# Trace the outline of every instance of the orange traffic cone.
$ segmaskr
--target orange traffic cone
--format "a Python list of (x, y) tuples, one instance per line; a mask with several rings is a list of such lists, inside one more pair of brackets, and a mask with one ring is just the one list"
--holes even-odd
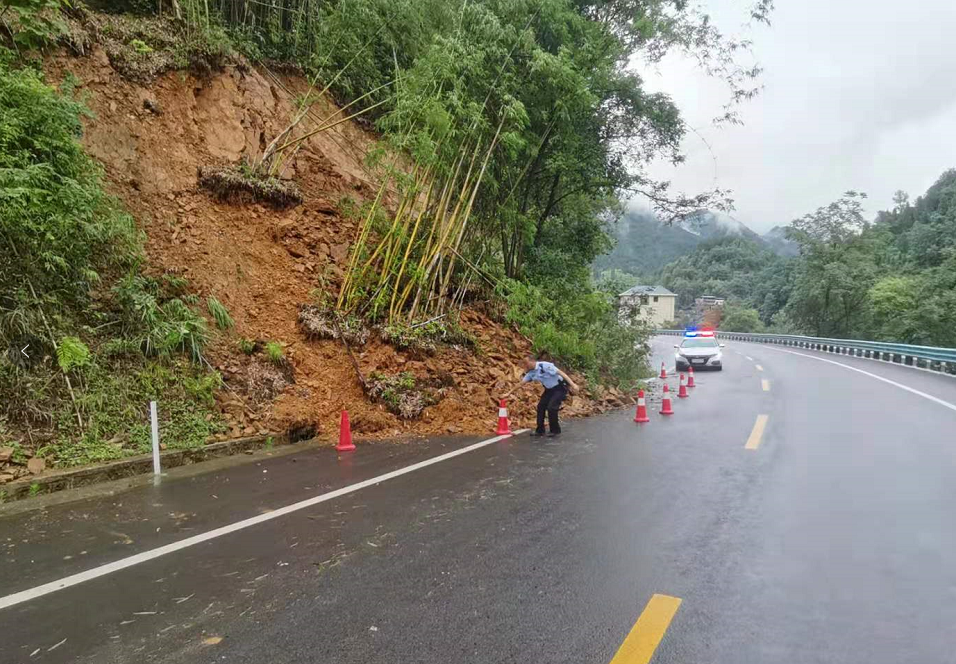
[(510, 428), (509, 417), (505, 399), (501, 399), (499, 403), (498, 424), (496, 434), (499, 435), (510, 435), (513, 433)]
[(637, 400), (637, 407), (634, 422), (639, 423), (646, 423), (650, 421), (647, 414), (645, 398), (645, 394), (643, 390), (639, 390)]
[(668, 386), (664, 383), (663, 389), (663, 393), (662, 406), (659, 414), (666, 415), (673, 415), (674, 413), (672, 408), (670, 395)]
[(342, 410), (340, 421), (340, 432), (338, 445), (335, 448), (337, 452), (343, 452), (354, 451), (356, 448), (352, 441), (349, 417), (346, 410)]
[(687, 398), (689, 395), (687, 391), (685, 374), (680, 373), (679, 378), (679, 387), (678, 398)]
[(695, 387), (693, 367), (689, 366), (688, 370), (688, 374), (687, 387), (691, 388)]
[(667, 376), (664, 362), (662, 362), (661, 367), (660, 378), (665, 380)]

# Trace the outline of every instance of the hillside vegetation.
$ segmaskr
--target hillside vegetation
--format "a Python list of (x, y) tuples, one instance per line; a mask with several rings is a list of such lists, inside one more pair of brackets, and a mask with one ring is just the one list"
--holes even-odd
[[(643, 330), (619, 325), (613, 298), (590, 282), (590, 262), (610, 245), (606, 223), (621, 209), (619, 195), (642, 191), (670, 210), (701, 207), (709, 195), (682, 197), (647, 177), (643, 166), (658, 156), (676, 159), (684, 130), (679, 111), (665, 95), (649, 93), (627, 66), (636, 56), (652, 62), (675, 48), (696, 54), (705, 69), (726, 81), (732, 101), (753, 95), (755, 70), (740, 69), (732, 59), (741, 46), (681, 2), (616, 0), (477, 1), (309, 0), (273, 4), (223, 0), (133, 0), (88, 7), (51, 0), (2, 1), (0, 92), (0, 234), (13, 259), (0, 267), (0, 395), (0, 466), (4, 481), (21, 474), (27, 457), (62, 466), (121, 457), (147, 449), (146, 403), (160, 399), (163, 439), (170, 446), (198, 446), (213, 438), (277, 430), (327, 431), (343, 404), (356, 411), (355, 428), (371, 433), (483, 430), (496, 393), (520, 375), (518, 360), (530, 347), (585, 375), (599, 403), (581, 395), (569, 408), (584, 413), (609, 402), (603, 387), (629, 387), (644, 374)], [(754, 18), (766, 21), (769, 1), (754, 7)]]
[(783, 232), (799, 249), (798, 256), (779, 256), (760, 244), (741, 238), (727, 238), (707, 243), (664, 267), (659, 276), (663, 284), (680, 294), (680, 305), (689, 306), (696, 295), (713, 294), (730, 298), (721, 327), (738, 331), (770, 330), (819, 336), (866, 339), (939, 346), (956, 347), (956, 170), (948, 170), (915, 202), (900, 191), (893, 209), (879, 212), (871, 222), (863, 213), (864, 194), (851, 191), (837, 201), (793, 221)]
[(782, 227), (775, 227), (762, 237), (742, 223), (725, 214), (708, 210), (696, 210), (680, 218), (667, 221), (652, 212), (630, 209), (613, 225), (613, 237), (614, 245), (610, 252), (598, 257), (593, 264), (594, 272), (599, 275), (608, 270), (621, 270), (640, 277), (641, 281), (654, 281), (662, 267), (689, 253), (702, 244), (712, 244), (726, 238), (743, 238), (784, 257), (798, 254), (797, 245), (786, 238)]

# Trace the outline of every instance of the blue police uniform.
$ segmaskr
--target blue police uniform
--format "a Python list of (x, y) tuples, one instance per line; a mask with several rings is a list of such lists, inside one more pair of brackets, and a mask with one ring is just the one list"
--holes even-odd
[(558, 412), (563, 401), (568, 395), (568, 385), (560, 375), (556, 366), (551, 362), (538, 361), (534, 369), (526, 373), (521, 381), (526, 382), (535, 381), (541, 383), (544, 389), (537, 407), (537, 420), (536, 433), (540, 435), (545, 433), (544, 423), (545, 413), (547, 413), (550, 432), (555, 435), (561, 433), (561, 429), (558, 417)]

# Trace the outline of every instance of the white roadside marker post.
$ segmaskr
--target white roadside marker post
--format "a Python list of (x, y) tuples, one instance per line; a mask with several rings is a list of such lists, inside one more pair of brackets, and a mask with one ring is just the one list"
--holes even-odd
[(159, 435), (158, 424), (157, 401), (150, 401), (150, 408), (151, 428), (152, 442), (153, 464), (154, 477), (153, 481), (154, 485), (160, 484), (161, 474), (160, 458)]

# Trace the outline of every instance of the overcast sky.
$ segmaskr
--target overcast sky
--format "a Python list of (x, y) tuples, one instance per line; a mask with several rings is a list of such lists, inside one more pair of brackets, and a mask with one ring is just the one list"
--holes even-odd
[(847, 188), (867, 192), (869, 213), (890, 207), (893, 193), (900, 188), (916, 198), (947, 168), (956, 167), (956, 0), (777, 0), (771, 26), (743, 27), (748, 0), (700, 0), (724, 31), (752, 37), (755, 57), (763, 67), (761, 95), (739, 108), (745, 126), (712, 126), (727, 96), (724, 85), (699, 73), (690, 61), (673, 56), (645, 75), (647, 87), (671, 94), (689, 122), (713, 148), (714, 157), (700, 137), (690, 131), (683, 145), (688, 161), (677, 167), (655, 163), (651, 172), (655, 177), (672, 180), (675, 188), (691, 194), (717, 185), (733, 190), (736, 209), (733, 216), (760, 233), (835, 200)]

